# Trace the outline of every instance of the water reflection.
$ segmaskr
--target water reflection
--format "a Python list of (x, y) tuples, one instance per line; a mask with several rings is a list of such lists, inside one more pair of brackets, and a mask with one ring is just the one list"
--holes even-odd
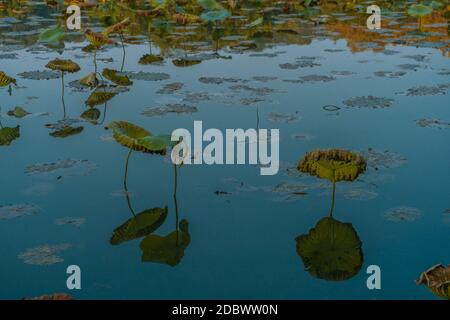
[(123, 184), (128, 206), (132, 217), (114, 230), (110, 242), (113, 246), (124, 242), (144, 237), (140, 243), (140, 247), (142, 251), (142, 262), (149, 262), (161, 263), (173, 266), (177, 265), (184, 255), (184, 251), (190, 243), (190, 235), (188, 229), (188, 222), (184, 219), (180, 221), (177, 196), (178, 178), (178, 166), (173, 163), (173, 197), (175, 212), (175, 231), (172, 232), (165, 236), (161, 236), (153, 234), (166, 220), (168, 213), (168, 207), (147, 209), (137, 214), (133, 208), (131, 201), (127, 183), (129, 162), (132, 152), (137, 151), (153, 154), (162, 155), (166, 154), (167, 148), (175, 146), (178, 143), (171, 141), (170, 137), (166, 135), (154, 136), (148, 131), (134, 124), (123, 121), (118, 121), (108, 124), (107, 128), (113, 130), (113, 136), (116, 141), (129, 149), (125, 162), (125, 166)]
[(316, 278), (333, 281), (340, 281), (347, 280), (355, 276), (361, 269), (363, 262), (362, 242), (352, 224), (340, 222), (333, 217), (335, 199), (336, 181), (354, 181), (366, 168), (366, 161), (362, 156), (345, 150), (333, 149), (329, 150), (317, 150), (307, 153), (298, 165), (298, 170), (332, 182), (331, 205), (328, 216), (318, 221), (315, 227), (310, 230), (308, 234), (296, 237), (298, 255), (300, 256), (307, 271)]

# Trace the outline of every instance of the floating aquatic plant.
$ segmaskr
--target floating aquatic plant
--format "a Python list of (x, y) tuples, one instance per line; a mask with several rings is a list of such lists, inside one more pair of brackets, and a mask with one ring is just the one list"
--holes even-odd
[(128, 86), (132, 85), (133, 81), (130, 81), (129, 77), (125, 75), (121, 75), (119, 71), (114, 70), (106, 68), (105, 68), (102, 73), (103, 76), (115, 84), (122, 86)]

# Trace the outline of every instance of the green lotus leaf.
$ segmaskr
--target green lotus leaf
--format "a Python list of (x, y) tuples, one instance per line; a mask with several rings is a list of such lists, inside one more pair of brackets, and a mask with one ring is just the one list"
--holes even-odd
[(201, 63), (201, 60), (191, 59), (187, 59), (179, 58), (181, 59), (176, 59), (172, 60), (172, 63), (177, 67), (187, 67), (199, 64)]
[(167, 217), (168, 211), (167, 207), (163, 208), (156, 208), (148, 209), (127, 220), (127, 221), (113, 231), (113, 234), (110, 240), (111, 245), (116, 245), (148, 235), (156, 230), (160, 227)]
[(297, 248), (297, 253), (301, 258), (306, 269), (311, 275), (320, 279), (335, 281), (340, 281), (349, 279), (356, 275), (360, 270), (363, 262), (362, 244), (353, 226), (349, 223), (342, 223), (330, 217), (327, 217), (320, 220), (306, 235), (302, 235), (296, 238)]
[(145, 54), (140, 58), (139, 63), (144, 65), (156, 63), (161, 62), (165, 59), (162, 56), (150, 54)]
[(113, 121), (105, 127), (113, 130), (113, 136), (116, 141), (120, 144), (128, 148), (135, 150), (141, 150), (142, 146), (138, 142), (138, 140), (146, 137), (151, 135), (151, 133), (143, 128), (128, 122), (124, 121)]
[(208, 10), (223, 10), (224, 8), (221, 4), (214, 0), (197, 0), (198, 3), (203, 9)]
[(450, 264), (446, 267), (441, 264), (439, 264), (432, 267), (426, 271), (421, 274), (419, 278), (416, 282), (417, 285), (424, 284), (429, 288), (432, 293), (441, 298), (450, 299)]
[(120, 75), (119, 71), (114, 70), (106, 68), (105, 68), (102, 73), (102, 74), (105, 78), (118, 85), (123, 86), (128, 86), (132, 85), (133, 82), (125, 75)]
[(307, 153), (299, 163), (297, 169), (302, 172), (305, 172), (323, 179), (327, 179), (332, 182), (345, 181), (354, 181), (358, 176), (366, 170), (366, 162), (363, 157), (355, 153), (349, 151), (337, 149), (330, 149), (328, 150), (317, 150)]
[(160, 135), (156, 136), (149, 136), (139, 139), (137, 139), (137, 143), (147, 150), (151, 150), (153, 152), (158, 153), (165, 154), (167, 148), (175, 146), (178, 142), (176, 141), (171, 141), (171, 135)]
[(10, 116), (12, 116), (18, 118), (22, 118), (30, 114), (30, 113), (26, 111), (26, 110), (19, 106), (17, 106), (12, 110), (10, 110), (6, 113)]
[(101, 114), (100, 110), (99, 110), (96, 108), (89, 108), (89, 109), (83, 112), (80, 116), (81, 118), (94, 124), (97, 124), (97, 120), (98, 120)]
[(415, 5), (411, 5), (408, 9), (408, 13), (410, 16), (417, 17), (423, 17), (432, 13), (433, 12), (433, 8), (430, 6), (425, 5), (421, 4), (413, 4)]
[(114, 97), (114, 96), (118, 94), (115, 92), (107, 91), (100, 89), (98, 89), (91, 93), (85, 103), (91, 107), (105, 103)]
[(216, 10), (204, 12), (201, 15), (201, 19), (204, 21), (211, 22), (220, 21), (224, 20), (230, 16), (230, 14), (228, 10), (223, 9), (221, 10)]
[(93, 88), (97, 86), (99, 82), (97, 78), (95, 73), (91, 73), (79, 80), (79, 83), (84, 86), (88, 87)]
[(125, 19), (119, 22), (104, 29), (102, 33), (105, 36), (109, 36), (110, 34), (119, 33), (123, 32), (125, 28), (127, 28), (130, 24), (131, 23), (130, 18), (125, 18)]
[(54, 131), (50, 133), (50, 136), (57, 138), (64, 138), (68, 137), (81, 133), (84, 129), (84, 127), (76, 127), (66, 126), (61, 129)]
[(60, 42), (64, 37), (64, 30), (58, 25), (55, 26), (50, 28), (42, 32), (39, 36), (39, 40), (40, 42), (51, 43)]
[(256, 27), (262, 24), (264, 20), (263, 17), (259, 17), (261, 18), (258, 18), (249, 24), (248, 25), (249, 29), (250, 28)]
[(71, 60), (64, 60), (56, 58), (48, 63), (46, 67), (53, 70), (58, 70), (63, 72), (67, 72), (71, 73), (78, 72), (80, 69), (79, 65)]
[(20, 126), (15, 126), (17, 127), (6, 127), (0, 128), (0, 146), (9, 146), (13, 140), (14, 140), (20, 137)]
[(108, 36), (102, 33), (100, 33), (94, 32), (89, 29), (85, 31), (85, 35), (87, 39), (93, 47), (97, 49), (107, 44), (111, 44), (115, 42), (114, 41), (108, 38)]
[(184, 251), (188, 246), (190, 242), (190, 235), (188, 229), (188, 223), (186, 220), (182, 220), (179, 224), (179, 230), (171, 233), (165, 236), (153, 235), (148, 235), (141, 241), (140, 246), (142, 253), (141, 261), (146, 262), (150, 262), (166, 264), (170, 266), (176, 266), (181, 260), (184, 255)]

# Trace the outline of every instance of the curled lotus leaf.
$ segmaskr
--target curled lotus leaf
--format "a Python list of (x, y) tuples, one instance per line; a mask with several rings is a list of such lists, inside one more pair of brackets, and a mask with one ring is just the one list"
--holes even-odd
[(81, 118), (94, 124), (97, 124), (97, 120), (98, 120), (101, 114), (100, 110), (99, 110), (96, 108), (89, 108), (89, 109), (83, 112), (80, 116)]
[(71, 60), (64, 60), (56, 58), (48, 63), (46, 67), (53, 70), (58, 70), (64, 72), (74, 73), (79, 71), (80, 70), (80, 66), (76, 63)]
[(79, 127), (66, 126), (62, 128), (54, 131), (50, 133), (50, 136), (57, 138), (64, 138), (68, 137), (81, 133), (84, 129), (85, 128), (81, 126)]
[(80, 84), (84, 86), (92, 88), (96, 87), (99, 83), (95, 73), (91, 73), (79, 80)]
[(189, 59), (179, 58), (181, 59), (176, 59), (172, 60), (172, 63), (177, 67), (188, 67), (196, 65), (201, 63), (202, 62), (201, 60), (193, 59)]
[(103, 35), (107, 37), (108, 35), (116, 33), (122, 33), (130, 24), (131, 23), (130, 18), (126, 18), (118, 23), (110, 26), (104, 29), (102, 33)]
[(43, 31), (39, 36), (39, 40), (40, 42), (49, 43), (53, 43), (60, 42), (64, 37), (64, 31), (59, 24), (48, 29)]
[(179, 230), (174, 231), (165, 236), (155, 235), (151, 234), (147, 236), (141, 241), (140, 246), (142, 253), (141, 261), (146, 262), (150, 262), (166, 264), (170, 266), (176, 266), (181, 260), (184, 255), (184, 251), (188, 246), (190, 242), (190, 235), (188, 229), (188, 223), (185, 219), (179, 222)]
[(143, 237), (148, 235), (158, 229), (166, 219), (168, 212), (168, 208), (167, 207), (163, 208), (156, 208), (148, 209), (127, 220), (127, 221), (115, 229), (109, 242), (113, 245), (118, 245), (125, 242)]
[(163, 135), (155, 136), (145, 129), (131, 123), (124, 121), (114, 121), (105, 128), (113, 130), (113, 136), (116, 141), (122, 145), (133, 150), (148, 153), (165, 154), (167, 148), (173, 146), (179, 142), (171, 141), (171, 135)]
[(17, 127), (6, 127), (0, 128), (0, 146), (9, 146), (13, 140), (14, 140), (20, 137), (20, 126), (15, 126)]
[(441, 298), (450, 299), (450, 264), (446, 268), (443, 264), (439, 264), (432, 267), (421, 274), (419, 278), (416, 282), (417, 285), (424, 284), (430, 289), (432, 293)]
[(114, 41), (113, 40), (108, 38), (109, 37), (101, 33), (94, 32), (88, 29), (87, 31), (86, 29), (85, 35), (87, 39), (95, 48), (99, 48), (105, 45), (114, 43)]
[(362, 173), (366, 170), (366, 160), (360, 155), (346, 150), (334, 149), (326, 149), (322, 150), (320, 149), (307, 153), (299, 163), (297, 169), (302, 172), (308, 173), (323, 179), (327, 179), (332, 182), (345, 181), (353, 181)]
[(306, 269), (311, 275), (320, 279), (335, 281), (340, 281), (349, 279), (356, 275), (361, 269), (363, 262), (362, 244), (353, 226), (349, 223), (343, 223), (330, 217), (327, 217), (320, 220), (306, 235), (302, 235), (296, 238), (297, 248), (297, 253), (301, 258)]
[(156, 63), (164, 61), (164, 59), (162, 56), (158, 55), (148, 54), (144, 54), (139, 60), (139, 64), (143, 64), (144, 65)]
[(0, 87), (4, 87), (10, 85), (11, 83), (16, 84), (16, 79), (12, 78), (2, 71), (0, 71)]
[(132, 85), (133, 81), (130, 81), (129, 77), (125, 75), (121, 75), (118, 71), (106, 68), (105, 68), (102, 73), (102, 74), (105, 78), (118, 85), (123, 86), (128, 86)]
[(86, 104), (90, 106), (91, 107), (105, 103), (111, 99), (116, 95), (117, 95), (117, 92), (106, 91), (101, 89), (96, 89), (98, 90), (93, 91), (90, 95), (86, 101)]

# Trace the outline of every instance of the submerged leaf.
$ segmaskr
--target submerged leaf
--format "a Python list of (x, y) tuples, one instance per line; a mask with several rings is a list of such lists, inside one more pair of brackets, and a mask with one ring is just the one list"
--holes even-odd
[(142, 253), (142, 261), (147, 262), (162, 263), (171, 266), (176, 266), (181, 260), (184, 255), (184, 252), (190, 242), (190, 235), (188, 229), (188, 223), (186, 220), (182, 220), (179, 224), (179, 229), (163, 237), (158, 235), (148, 235), (141, 241), (140, 246)]
[(16, 106), (14, 109), (7, 112), (8, 115), (11, 116), (18, 118), (22, 118), (30, 114), (30, 113), (26, 111), (26, 110), (19, 106)]
[(193, 59), (187, 59), (179, 58), (181, 59), (176, 59), (172, 60), (172, 63), (177, 67), (187, 67), (199, 64), (203, 61), (199, 60)]
[(327, 179), (332, 182), (345, 181), (353, 181), (362, 173), (366, 170), (366, 161), (361, 155), (344, 150), (336, 149), (322, 150), (320, 149), (307, 153), (304, 157), (298, 164), (297, 169), (302, 172), (305, 172), (323, 179)]
[(301, 258), (307, 271), (313, 276), (323, 280), (337, 281), (348, 280), (357, 274), (360, 270), (363, 263), (363, 259), (362, 244), (353, 226), (349, 223), (343, 223), (330, 217), (327, 217), (320, 220), (306, 235), (302, 235), (296, 238), (297, 246), (297, 252)]
[(116, 245), (145, 236), (153, 232), (159, 228), (165, 220), (167, 216), (168, 211), (167, 207), (163, 208), (156, 208), (148, 209), (140, 213), (126, 221), (126, 222), (114, 230), (110, 242), (112, 245)]
[(57, 130), (50, 133), (50, 136), (57, 138), (64, 138), (75, 135), (81, 133), (84, 129), (84, 127), (78, 127), (66, 126), (62, 128)]

